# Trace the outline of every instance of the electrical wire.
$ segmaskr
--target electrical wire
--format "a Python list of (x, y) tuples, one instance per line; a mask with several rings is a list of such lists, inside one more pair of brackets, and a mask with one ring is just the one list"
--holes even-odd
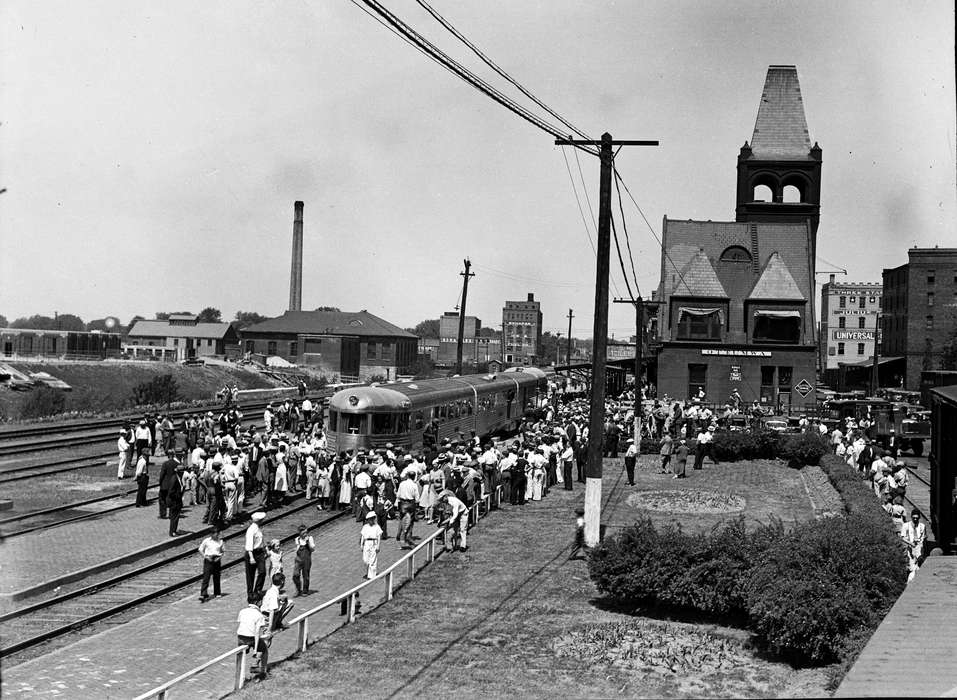
[(473, 43), (469, 40), (446, 19), (433, 8), (424, 0), (417, 0), (418, 4), (422, 7), (444, 27), (465, 45), (499, 75), (510, 83), (526, 96), (576, 134), (588, 140), (594, 139), (568, 121), (539, 99), (485, 54)]
[(625, 268), (616, 228), (614, 216), (610, 216), (611, 227), (619, 261), (624, 281), (629, 297), (632, 302), (637, 302), (630, 286)]
[(628, 187), (627, 184), (616, 170), (614, 174), (623, 187), (644, 221), (647, 227), (657, 242), (663, 254), (678, 275), (680, 280), (679, 284), (685, 282), (683, 275), (664, 246), (662, 240), (651, 225), (647, 218)]
[[(508, 109), (520, 117), (557, 139), (568, 139), (569, 135), (561, 132), (557, 127), (536, 115), (513, 100), (473, 73), (421, 35), (379, 3), (378, 0), (363, 0), (364, 3), (377, 13), (390, 25), (416, 44), (434, 61), (476, 89)], [(571, 144), (593, 155), (597, 154), (597, 148), (590, 148), (580, 144)]]
[(486, 273), (517, 281), (533, 283), (566, 288), (578, 288), (584, 285), (573, 283), (562, 283), (521, 276), (481, 265), (473, 263), (473, 267)]
[[(635, 292), (638, 299), (640, 299), (641, 295), (634, 261), (634, 257), (630, 243), (630, 238), (628, 233), (619, 183), (616, 176), (615, 182), (618, 198), (619, 207), (625, 238), (629, 258), (635, 287)], [(617, 168), (613, 170), (617, 175)]]

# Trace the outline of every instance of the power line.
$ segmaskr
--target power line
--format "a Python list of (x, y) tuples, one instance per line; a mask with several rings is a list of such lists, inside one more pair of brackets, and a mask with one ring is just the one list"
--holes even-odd
[(662, 240), (655, 231), (641, 209), (627, 185), (616, 169), (615, 175), (623, 187), (644, 221), (647, 227), (657, 242), (663, 254), (678, 275), (681, 283), (685, 282), (683, 275), (664, 246)]
[(641, 297), (636, 270), (635, 269), (634, 256), (631, 248), (629, 235), (627, 230), (627, 226), (623, 209), (623, 203), (618, 179), (616, 176), (615, 184), (618, 195), (619, 206), (622, 222), (633, 278), (635, 285), (636, 296), (639, 298)]
[(473, 263), (473, 267), (477, 269), (490, 274), (517, 281), (527, 282), (557, 287), (576, 288), (584, 286), (576, 283), (558, 283), (534, 278), (526, 277), (484, 266)]
[(418, 4), (430, 14), (444, 27), (478, 56), (482, 61), (526, 96), (572, 131), (583, 138), (591, 140), (591, 138), (552, 109), (533, 94), (493, 61), (440, 14), (424, 0), (417, 0)]
[[(473, 73), (440, 49), (384, 7), (376, 0), (363, 0), (363, 2), (381, 16), (386, 22), (412, 41), (434, 61), (473, 87), (530, 123), (556, 138), (568, 138), (558, 128), (525, 108)], [(598, 152), (584, 146), (579, 146), (585, 151), (594, 155)]]
[(611, 227), (619, 261), (623, 276), (624, 281), (629, 297), (633, 301), (635, 301), (635, 297), (631, 290), (624, 264), (614, 219), (614, 217), (610, 216)]

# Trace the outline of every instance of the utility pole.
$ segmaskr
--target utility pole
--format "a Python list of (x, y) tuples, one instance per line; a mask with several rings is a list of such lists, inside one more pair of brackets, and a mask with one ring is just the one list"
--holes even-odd
[(871, 395), (876, 397), (879, 389), (879, 352), (880, 350), (879, 341), (881, 322), (881, 314), (879, 311), (876, 318), (874, 345), (872, 380), (872, 388)]
[(560, 364), (560, 355), (561, 347), (560, 340), (561, 332), (556, 332), (556, 357), (555, 364), (556, 366)]
[(600, 168), (599, 210), (594, 323), (593, 333), (592, 383), (590, 403), (589, 436), (586, 467), (585, 512), (584, 540), (587, 547), (595, 547), (599, 543), (602, 478), (603, 440), (606, 382), (606, 352), (607, 342), (612, 183), (614, 164), (613, 146), (657, 146), (659, 141), (614, 141), (608, 132), (602, 134), (601, 141), (586, 140), (556, 139), (555, 145), (578, 145), (599, 146)]
[(464, 259), (464, 272), (459, 273), (463, 278), (462, 302), (459, 315), (459, 323), (457, 343), (456, 366), (455, 373), (461, 375), (462, 371), (464, 330), (467, 298), (467, 294), (469, 279), (475, 275), (470, 272), (471, 263), (469, 259)]
[[(571, 365), (572, 349), (572, 320), (574, 316), (572, 309), (569, 309), (568, 316), (568, 333), (567, 337), (566, 360), (566, 365)], [(570, 377), (570, 370), (569, 375)]]
[(622, 303), (633, 304), (635, 308), (636, 337), (635, 346), (635, 364), (634, 368), (635, 380), (634, 412), (635, 416), (635, 443), (640, 446), (640, 429), (639, 418), (641, 414), (641, 376), (643, 357), (644, 303), (639, 293), (635, 300), (629, 299), (614, 299), (613, 303)]

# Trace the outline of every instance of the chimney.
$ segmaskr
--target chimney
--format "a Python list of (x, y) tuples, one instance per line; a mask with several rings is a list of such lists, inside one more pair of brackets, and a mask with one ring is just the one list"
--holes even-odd
[(835, 282), (835, 273), (834, 275), (833, 273), (829, 275), (829, 280), (830, 284), (834, 284)]
[(534, 293), (528, 293), (527, 296), (527, 301), (530, 302), (534, 302)]
[(297, 200), (294, 204), (294, 219), (291, 264), (289, 304), (288, 309), (292, 311), (301, 311), (302, 279), (303, 224), (303, 211), (304, 203)]

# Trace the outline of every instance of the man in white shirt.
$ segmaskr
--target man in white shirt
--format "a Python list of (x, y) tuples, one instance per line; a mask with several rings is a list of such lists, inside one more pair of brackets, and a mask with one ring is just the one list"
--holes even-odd
[(117, 479), (126, 479), (126, 471), (128, 467), (130, 443), (127, 439), (127, 431), (123, 430), (118, 434), (120, 435), (117, 441), (118, 458)]
[(403, 548), (413, 548), (412, 532), (420, 491), (416, 478), (415, 472), (407, 472), (405, 477), (399, 485), (396, 495), (400, 514), (400, 524), (396, 539), (402, 544)]
[(908, 583), (914, 578), (922, 560), (924, 544), (926, 540), (926, 526), (921, 521), (921, 512), (915, 508), (911, 514), (911, 521), (903, 525), (900, 534), (901, 538), (908, 546)]
[(269, 637), (267, 629), (268, 623), (256, 603), (251, 603), (239, 612), (237, 620), (238, 624), (237, 633), (238, 645), (245, 645), (248, 649), (252, 649), (260, 654), (259, 671), (259, 678), (263, 679), (267, 677)]
[(455, 535), (458, 535), (459, 541), (458, 547), (452, 547), (463, 551), (467, 551), (468, 509), (464, 503), (449, 491), (444, 491), (440, 496), (439, 500), (449, 505), (450, 509), (448, 530), (453, 533), (453, 543), (455, 540)]
[(251, 517), (252, 522), (246, 530), (244, 550), (245, 555), (246, 591), (248, 601), (255, 601), (260, 593), (265, 582), (266, 570), (266, 554), (264, 544), (264, 536), (259, 524), (266, 518), (264, 512), (256, 512)]

